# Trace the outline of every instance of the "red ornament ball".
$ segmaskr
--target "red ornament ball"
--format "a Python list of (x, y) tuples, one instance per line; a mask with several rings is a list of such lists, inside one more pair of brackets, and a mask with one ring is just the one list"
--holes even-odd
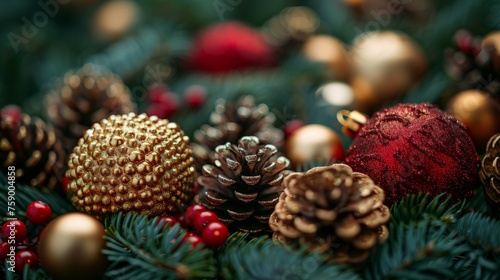
[(52, 212), (51, 207), (47, 204), (43, 202), (39, 201), (35, 201), (31, 203), (30, 203), (26, 211), (27, 218), (30, 222), (34, 224), (43, 225), (47, 224), (50, 220), (52, 216)]
[(220, 222), (211, 222), (203, 228), (202, 233), (202, 237), (203, 241), (207, 247), (216, 248), (214, 247), (219, 247), (225, 244), (229, 236), (229, 231), (225, 224), (224, 224)]
[(6, 221), (2, 226), (0, 232), (0, 236), (3, 241), (7, 241), (9, 240), (11, 236), (15, 241), (15, 243), (19, 243), (24, 241), (27, 236), (27, 230), (26, 226), (23, 221), (17, 220), (9, 220), (11, 221)]
[(275, 58), (274, 51), (270, 44), (266, 41), (262, 33), (238, 22), (226, 22), (211, 26), (201, 31), (191, 51), (189, 59), (191, 67), (202, 72), (217, 73), (225, 73), (233, 71), (254, 68), (271, 67), (275, 62)]
[(29, 265), (31, 269), (39, 267), (38, 266), (38, 257), (33, 251), (27, 250), (21, 250), (16, 253), (15, 258), (15, 271), (19, 274), (21, 274), (23, 270), (25, 265)]
[(398, 201), (406, 195), (419, 192), (428, 193), (434, 196), (444, 193), (451, 194), (455, 202), (471, 196), (478, 177), (478, 156), (473, 143), (464, 126), (452, 116), (429, 104), (401, 104), (394, 107), (377, 112), (373, 116), (360, 131), (358, 135), (354, 140), (347, 154), (346, 162), (355, 171), (367, 174), (372, 178), (374, 182), (385, 190), (387, 205)]

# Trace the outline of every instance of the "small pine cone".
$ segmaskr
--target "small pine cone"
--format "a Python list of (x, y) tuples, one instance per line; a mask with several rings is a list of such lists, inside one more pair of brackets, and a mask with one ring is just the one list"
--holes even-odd
[(195, 178), (195, 170), (193, 164), (192, 152), (189, 146), (189, 139), (177, 124), (155, 116), (149, 117), (144, 114), (138, 115), (130, 113), (126, 115), (113, 115), (92, 126), (79, 141), (69, 158), (67, 176), (69, 180), (68, 188), (72, 195), (71, 201), (78, 210), (99, 218), (121, 211), (151, 215), (173, 214), (186, 205), (190, 203), (194, 195), (193, 190), (193, 185)]
[(131, 100), (131, 95), (128, 89), (123, 83), (119, 77), (103, 69), (98, 69), (95, 65), (88, 64), (78, 71), (70, 71), (64, 75), (63, 83), (49, 93), (46, 97), (46, 105), (48, 118), (54, 125), (58, 131), (66, 147), (71, 148), (75, 146), (79, 138), (82, 138), (84, 132), (94, 124), (111, 115), (116, 114), (124, 114), (134, 111), (134, 105)]
[(214, 126), (205, 125), (199, 130), (195, 132), (194, 138), (199, 144), (197, 148), (193, 148), (198, 171), (205, 164), (213, 162), (216, 156), (212, 153), (216, 147), (228, 143), (237, 144), (238, 140), (244, 136), (256, 136), (262, 145), (269, 144), (273, 145), (279, 149), (283, 148), (284, 140), (284, 135), (282, 131), (273, 126), (275, 119), (275, 115), (269, 112), (269, 108), (264, 104), (256, 105), (252, 96), (245, 96), (235, 104), (227, 103), (222, 99), (217, 101), (215, 111), (211, 113), (210, 120)]
[(368, 255), (370, 250), (377, 244), (377, 240), (385, 240), (388, 236), (388, 230), (385, 224), (390, 220), (390, 212), (388, 207), (383, 204), (384, 196), (384, 191), (374, 183), (367, 175), (353, 171), (350, 167), (344, 164), (335, 164), (330, 166), (314, 168), (305, 173), (291, 173), (284, 181), (285, 190), (281, 195), (273, 213), (269, 220), (270, 227), (274, 231), (273, 239), (285, 243), (290, 243), (297, 241), (301, 244), (307, 244), (310, 251), (316, 250), (330, 254), (330, 261), (344, 263), (357, 263), (365, 259)]
[(483, 184), (484, 184), (484, 188), (486, 199), (489, 203), (494, 214), (498, 217), (500, 217), (500, 171), (498, 167), (498, 162), (500, 158), (500, 134), (495, 134), (489, 141), (487, 145), (486, 152), (481, 164), (480, 178)]
[(41, 119), (23, 114), (17, 121), (11, 118), (0, 114), (0, 162), (4, 168), (3, 171), (7, 172), (7, 166), (15, 166), (17, 182), (37, 187), (47, 187), (52, 189), (57, 185), (60, 174), (64, 166), (65, 152), (62, 145), (56, 135), (53, 128), (45, 124)]
[(285, 157), (277, 157), (277, 148), (272, 145), (259, 145), (259, 139), (254, 136), (245, 136), (239, 140), (238, 146), (229, 143), (217, 147), (216, 151), (217, 159), (214, 165), (203, 165), (203, 175), (196, 180), (202, 189), (195, 199), (197, 203), (201, 204), (217, 214), (220, 220), (227, 225), (231, 232), (239, 231), (246, 232), (254, 235), (269, 232), (268, 220), (283, 190), (282, 183), (285, 176), (290, 172), (286, 169), (290, 163)]

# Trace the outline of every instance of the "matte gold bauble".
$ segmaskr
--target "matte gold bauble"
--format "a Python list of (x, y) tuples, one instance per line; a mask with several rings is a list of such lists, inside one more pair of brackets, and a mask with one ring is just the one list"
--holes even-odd
[(46, 226), (41, 236), (39, 247), (39, 255), (44, 269), (50, 276), (56, 280), (62, 280), (66, 279), (77, 280), (85, 280), (98, 279), (105, 269), (107, 264), (107, 257), (101, 252), (105, 247), (105, 241), (103, 238), (105, 231), (103, 226), (99, 221), (92, 217), (81, 213), (69, 213), (55, 219)]
[(96, 13), (93, 23), (93, 30), (95, 35), (105, 41), (110, 41), (118, 39), (130, 31), (135, 26), (138, 21), (140, 12), (137, 4), (132, 1), (124, 0), (114, 0), (103, 4)]
[(374, 106), (378, 107), (386, 100), (391, 100), (406, 93), (424, 74), (427, 68), (426, 58), (420, 48), (407, 36), (401, 33), (389, 31), (381, 31), (368, 33), (361, 36), (356, 39), (351, 49), (352, 61), (352, 65), (354, 74), (362, 77), (373, 87), (374, 91), (376, 103)]
[(484, 37), (483, 41), (482, 42), (482, 47), (485, 48), (491, 45), (493, 45), (496, 49), (499, 55), (500, 53), (500, 31), (497, 31), (490, 33)]
[(308, 163), (312, 161), (338, 161), (344, 159), (344, 153), (341, 141), (338, 135), (332, 130), (326, 126), (315, 124), (309, 124), (298, 129), (286, 140), (285, 147), (285, 153), (295, 167), (300, 166), (305, 163)]
[(346, 80), (349, 76), (349, 67), (347, 51), (339, 40), (331, 36), (325, 35), (317, 35), (308, 39), (303, 46), (303, 54), (312, 61), (323, 63), (328, 67), (329, 72), (326, 76), (331, 79), (342, 80)]
[(500, 132), (500, 103), (492, 98), (484, 92), (476, 90), (467, 90), (458, 94), (450, 100), (447, 106), (447, 111), (464, 124), (467, 128), (479, 153), (483, 153), (490, 138), (495, 134)]

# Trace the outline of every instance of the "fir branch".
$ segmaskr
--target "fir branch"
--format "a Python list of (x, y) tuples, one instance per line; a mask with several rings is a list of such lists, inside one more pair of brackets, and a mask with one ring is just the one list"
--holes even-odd
[(225, 279), (334, 279), (360, 279), (358, 275), (343, 265), (327, 264), (323, 263), (324, 258), (320, 254), (316, 253), (306, 254), (303, 247), (301, 251), (294, 251), (289, 248), (274, 242), (265, 236), (253, 239), (249, 241), (244, 241), (246, 235), (233, 235), (228, 241), (229, 245), (219, 252), (219, 261), (221, 269), (221, 276)]
[(459, 235), (463, 237), (474, 246), (482, 248), (487, 251), (500, 253), (500, 221), (494, 219), (479, 213), (468, 213), (458, 220), (454, 227), (454, 229)]
[(10, 206), (15, 209), (14, 216), (10, 215), (8, 209), (8, 204), (9, 198), (8, 194), (10, 185), (8, 184), (7, 179), (3, 173), (0, 173), (0, 193), (3, 193), (0, 197), (0, 212), (2, 215), (2, 223), (9, 217), (15, 217), (21, 220), (26, 220), (26, 210), (29, 204), (35, 200), (39, 200), (46, 203), (51, 207), (54, 217), (70, 212), (75, 211), (74, 207), (66, 200), (56, 193), (50, 190), (44, 188), (40, 189), (26, 185), (19, 184), (15, 184), (14, 196), (15, 206)]
[(470, 249), (466, 255), (456, 258), (455, 269), (458, 271), (456, 277), (458, 279), (471, 279), (480, 280), (489, 279), (493, 280), (496, 279), (500, 279), (500, 254), (492, 254), (486, 253), (481, 249)]
[(1, 274), (4, 278), (1, 279), (12, 280), (49, 280), (51, 279), (45, 272), (42, 268), (32, 269), (31, 270), (27, 264), (24, 268), (22, 275), (19, 275), (16, 273), (9, 271), (10, 264), (5, 260), (1, 266)]
[(438, 279), (453, 278), (455, 274), (455, 270), (452, 261), (454, 256), (463, 254), (468, 251), (468, 246), (461, 244), (461, 239), (447, 232), (446, 227), (442, 227), (436, 230), (434, 226), (427, 222), (405, 225), (402, 223), (390, 229), (391, 234), (389, 240), (385, 243), (378, 245), (376, 251), (372, 253), (366, 263), (366, 268), (363, 272), (364, 278), (368, 280), (375, 279)]
[(186, 232), (177, 225), (170, 228), (167, 226), (164, 230), (162, 224), (157, 224), (157, 218), (149, 220), (147, 216), (129, 213), (125, 215), (118, 213), (105, 220), (107, 247), (103, 252), (111, 263), (106, 276), (115, 279), (174, 279), (213, 278), (216, 274), (215, 262), (211, 250), (199, 246), (193, 249), (186, 243), (181, 242)]
[(457, 218), (462, 211), (464, 203), (459, 203), (449, 206), (451, 197), (450, 197), (443, 193), (429, 201), (430, 197), (429, 194), (424, 194), (420, 193), (418, 194), (412, 194), (404, 198), (400, 201), (391, 206), (391, 212), (392, 215), (391, 220), (391, 225), (418, 223), (424, 220), (430, 221), (433, 225), (442, 225), (456, 222)]

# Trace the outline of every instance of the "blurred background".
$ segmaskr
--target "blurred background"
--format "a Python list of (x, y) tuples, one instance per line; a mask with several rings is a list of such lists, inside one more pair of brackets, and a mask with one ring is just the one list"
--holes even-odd
[[(500, 4), (492, 0), (316, 0), (309, 1), (289, 0), (171, 0), (167, 1), (101, 0), (0, 1), (0, 107), (10, 104), (18, 105), (25, 112), (61, 126), (81, 121), (84, 128), (121, 105), (130, 111), (145, 112), (178, 121), (189, 136), (207, 122), (218, 98), (233, 101), (244, 95), (252, 95), (257, 103), (265, 103), (276, 119), (275, 126), (282, 128), (291, 122), (323, 124), (339, 133), (338, 112), (344, 109), (356, 109), (369, 115), (380, 109), (400, 102), (409, 103), (431, 102), (471, 121), (471, 111), (481, 112), (482, 123), (488, 122), (475, 139), (479, 148), (499, 128), (497, 122), (500, 110), (497, 105), (499, 64), (497, 47), (500, 41)], [(95, 96), (110, 90), (117, 98), (111, 105), (96, 97), (98, 101), (86, 105), (82, 88), (91, 89)], [(85, 76), (95, 77), (86, 84)], [(343, 136), (344, 147), (350, 141)], [(466, 90), (466, 97), (456, 98)], [(101, 76), (92, 76), (96, 70)]]

